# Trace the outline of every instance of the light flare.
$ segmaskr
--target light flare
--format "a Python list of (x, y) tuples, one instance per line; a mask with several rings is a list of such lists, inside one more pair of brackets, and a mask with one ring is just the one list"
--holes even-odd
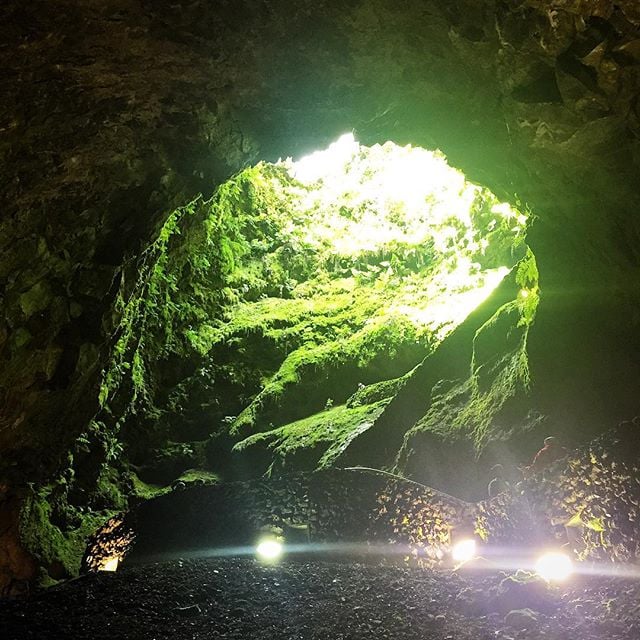
[(477, 544), (475, 540), (470, 538), (459, 541), (452, 546), (451, 553), (452, 559), (457, 563), (464, 563), (469, 561), (476, 557), (477, 551)]
[(274, 538), (267, 538), (260, 541), (256, 547), (256, 554), (260, 560), (270, 562), (277, 561), (282, 556), (284, 551), (283, 544), (278, 540)]
[(561, 552), (547, 552), (540, 557), (537, 562), (535, 567), (536, 571), (542, 578), (548, 582), (561, 582), (566, 580), (572, 575), (574, 570), (572, 560), (568, 555)]

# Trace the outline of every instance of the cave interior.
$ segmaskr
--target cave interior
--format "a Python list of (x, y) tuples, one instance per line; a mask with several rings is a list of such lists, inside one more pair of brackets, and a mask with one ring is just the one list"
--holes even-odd
[[(106, 520), (176, 486), (360, 466), (389, 470), (466, 500), (482, 499), (493, 463), (525, 464), (550, 434), (574, 449), (637, 414), (640, 376), (640, 11), (634, 0), (453, 0), (445, 4), (421, 0), (154, 2), (144, 0), (8, 2), (0, 8), (0, 169), (3, 187), (0, 227), (0, 586), (61, 580), (77, 574), (88, 536)], [(427, 165), (415, 171), (404, 164), (385, 178), (396, 194), (360, 193), (393, 166), (391, 158), (425, 154)], [(428, 192), (436, 174), (454, 176), (452, 188), (468, 208), (449, 202), (442, 182)], [(314, 173), (313, 153), (327, 148), (340, 152)], [(429, 202), (430, 222), (412, 211), (412, 197)], [(339, 168), (352, 178), (340, 185)]]

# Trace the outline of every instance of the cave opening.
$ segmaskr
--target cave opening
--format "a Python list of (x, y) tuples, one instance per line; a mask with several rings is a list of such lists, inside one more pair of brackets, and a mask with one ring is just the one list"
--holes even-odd
[[(367, 435), (422, 362), (500, 288), (499, 302), (489, 302), (489, 326), (504, 316), (517, 339), (505, 349), (517, 363), (509, 378), (487, 383), (486, 340), (479, 340), (471, 377), (480, 405), (504, 403), (517, 377), (526, 385), (526, 330), (533, 320), (539, 297), (535, 259), (525, 240), (531, 216), (526, 206), (507, 204), (448, 164), (442, 152), (388, 142), (365, 147), (347, 133), (328, 147), (299, 159), (262, 162), (243, 170), (219, 187), (209, 201), (201, 197), (171, 213), (137, 265), (123, 273), (113, 331), (113, 350), (100, 389), (101, 410), (90, 428), (112, 465), (127, 459), (135, 490), (146, 495), (173, 482), (207, 481), (346, 465), (352, 450), (368, 446)], [(401, 462), (400, 443), (386, 445), (395, 452), (379, 464), (388, 468)], [(479, 449), (487, 435), (479, 431), (473, 434)]]

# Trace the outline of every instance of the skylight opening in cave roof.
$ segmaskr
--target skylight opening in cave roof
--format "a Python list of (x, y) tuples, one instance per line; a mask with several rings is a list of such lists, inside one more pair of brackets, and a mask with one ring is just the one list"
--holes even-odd
[(410, 333), (433, 348), (490, 295), (525, 253), (526, 215), (496, 198), (488, 189), (469, 182), (462, 172), (449, 166), (442, 152), (390, 143), (362, 146), (348, 133), (327, 148), (295, 161), (290, 158), (274, 164), (262, 162), (241, 172), (219, 188), (212, 200), (208, 230), (216, 236), (215, 264), (221, 271), (217, 288), (223, 308), (218, 320), (191, 331), (202, 349), (237, 332), (258, 331), (277, 340), (301, 341), (319, 346), (335, 340), (367, 340), (368, 332), (400, 323), (411, 327)]
[[(352, 134), (345, 134), (325, 150), (315, 152), (296, 161), (289, 159), (282, 164), (299, 185), (297, 194), (301, 209), (307, 212), (303, 234), (305, 243), (348, 263), (364, 259), (379, 268), (379, 276), (396, 292), (385, 312), (393, 315), (401, 314), (416, 324), (429, 328), (437, 339), (441, 339), (492, 293), (515, 263), (516, 245), (524, 246), (527, 216), (507, 203), (501, 202), (487, 189), (468, 181), (462, 172), (449, 166), (443, 153), (409, 145), (401, 147), (391, 142), (367, 147), (359, 144)], [(392, 264), (401, 255), (411, 257), (421, 275), (419, 287), (408, 286), (413, 276), (407, 273), (394, 279)], [(362, 267), (356, 266), (350, 270), (357, 277), (361, 276)]]
[[(386, 243), (395, 241), (419, 246), (429, 240), (434, 242), (436, 250), (445, 253), (464, 227), (470, 250), (482, 249), (483, 238), (479, 237), (471, 216), (475, 203), (490, 193), (485, 189), (467, 181), (463, 173), (449, 166), (442, 153), (408, 145), (401, 147), (391, 142), (370, 147), (361, 146), (351, 134), (345, 134), (325, 150), (318, 151), (289, 164), (291, 174), (307, 187), (305, 207), (324, 212), (335, 212), (337, 202), (356, 212), (357, 219), (349, 219), (343, 215), (323, 216), (324, 220), (309, 229), (309, 239), (331, 242), (339, 254), (352, 255), (364, 250), (373, 251)], [(494, 197), (490, 208), (495, 220), (490, 221), (486, 231), (490, 232), (500, 219), (511, 222), (514, 235), (524, 233), (527, 217)]]
[[(245, 169), (219, 186), (209, 200), (199, 199), (171, 213), (148, 251), (134, 292), (123, 305), (120, 337), (99, 393), (103, 407), (120, 392), (132, 393), (131, 407), (144, 405), (152, 369), (169, 354), (197, 353), (206, 387), (232, 435), (256, 433), (273, 423), (305, 417), (300, 400), (304, 396), (306, 411), (318, 411), (348, 399), (362, 385), (395, 380), (413, 369), (493, 291), (516, 266), (516, 273), (506, 286), (524, 323), (531, 323), (538, 303), (536, 259), (525, 244), (526, 216), (448, 165), (442, 153), (388, 142), (366, 147), (347, 134), (328, 148), (298, 161), (262, 162)], [(178, 385), (172, 410), (181, 407), (189, 388)], [(280, 408), (291, 397), (290, 412), (279, 414)], [(316, 385), (319, 371), (327, 384)]]

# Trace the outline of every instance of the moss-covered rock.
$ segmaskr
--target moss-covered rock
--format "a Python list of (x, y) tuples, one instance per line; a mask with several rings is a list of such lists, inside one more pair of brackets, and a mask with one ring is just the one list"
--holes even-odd
[[(123, 275), (114, 319), (117, 337), (100, 392), (102, 430), (117, 438), (146, 481), (166, 483), (189, 467), (202, 465), (202, 442), (209, 439), (207, 462), (217, 470), (227, 469), (230, 445), (243, 440), (234, 458), (262, 439), (250, 439), (257, 432), (268, 432), (276, 439), (266, 448), (281, 458), (291, 457), (293, 434), (309, 431), (314, 423), (330, 454), (321, 462), (326, 465), (352, 441), (362, 406), (393, 396), (397, 378), (416, 366), (505, 275), (522, 249), (526, 217), (448, 167), (442, 155), (389, 143), (368, 149), (345, 137), (327, 151), (296, 163), (262, 164), (244, 171), (222, 186), (210, 201), (197, 200), (171, 215), (133, 273)], [(324, 420), (303, 421), (330, 406), (342, 405), (361, 387), (381, 383), (379, 390), (352, 399), (331, 444)], [(317, 442), (312, 438), (300, 438), (295, 448), (299, 453), (309, 445), (308, 461), (317, 457)], [(413, 176), (429, 178), (416, 192), (406, 190)], [(342, 435), (350, 424), (351, 436)]]
[(290, 470), (325, 468), (331, 466), (350, 442), (369, 427), (381, 412), (388, 400), (382, 400), (376, 403), (352, 407), (340, 406), (327, 409), (317, 414), (272, 430), (259, 433), (249, 437), (234, 445), (234, 452), (241, 453), (249, 449), (249, 456), (254, 460), (261, 460), (263, 470), (267, 464), (269, 473)]
[[(3, 83), (0, 104), (2, 203), (0, 225), (0, 476), (14, 486), (47, 485), (69, 468), (68, 451), (84, 448), (82, 471), (75, 476), (86, 496), (114, 443), (127, 442), (128, 455), (139, 463), (171, 441), (198, 441), (245, 410), (293, 348), (259, 336), (253, 356), (269, 364), (259, 371), (237, 365), (239, 352), (216, 353), (224, 403), (214, 396), (209, 364), (201, 359), (220, 327), (197, 319), (185, 340), (164, 352), (130, 345), (104, 397), (112, 414), (97, 419), (106, 427), (93, 436), (102, 370), (115, 356), (110, 348), (126, 334), (120, 320), (141, 273), (159, 258), (154, 248), (142, 255), (176, 208), (211, 190), (251, 161), (305, 154), (344, 131), (356, 129), (360, 138), (371, 144), (389, 139), (442, 149), (452, 163), (507, 201), (529, 203), (539, 218), (526, 237), (538, 260), (542, 297), (526, 342), (531, 392), (524, 400), (533, 418), (512, 424), (515, 457), (535, 450), (535, 417), (546, 416), (549, 427), (577, 440), (637, 411), (639, 331), (637, 188), (640, 162), (637, 47), (639, 19), (635, 2), (493, 2), (489, 0), (327, 2), (141, 3), (94, 3), (66, 0), (61, 4), (7, 0), (0, 10), (0, 64), (12, 81)], [(401, 447), (404, 434), (427, 411), (424, 400), (436, 383), (420, 367), (367, 433), (383, 453), (370, 455), (383, 465)], [(469, 382), (473, 331), (431, 360), (444, 382), (436, 389), (442, 397), (448, 381)], [(244, 270), (250, 296), (259, 296), (263, 271), (260, 263)], [(280, 270), (264, 293), (277, 298), (292, 286)], [(173, 331), (173, 292), (167, 287), (167, 315), (157, 314), (157, 325)], [(186, 265), (180, 285), (201, 304)], [(478, 373), (487, 390), (500, 375), (487, 366)], [(214, 461), (234, 443), (220, 438), (210, 448)], [(461, 358), (464, 370), (440, 368), (443, 358)], [(247, 430), (271, 428), (257, 410)], [(519, 295), (513, 290), (484, 319)], [(490, 433), (506, 433), (508, 420), (490, 427)], [(459, 398), (480, 398), (470, 383)], [(368, 382), (357, 375), (345, 395)], [(488, 332), (476, 343), (479, 350), (491, 345)], [(126, 411), (134, 392), (136, 413)], [(166, 344), (156, 326), (156, 346)], [(111, 395), (122, 381), (122, 396)]]
[(85, 513), (70, 506), (58, 487), (47, 487), (28, 493), (21, 507), (19, 528), (21, 545), (33, 557), (44, 572), (39, 579), (45, 584), (49, 584), (53, 581), (71, 577), (79, 573), (81, 560), (89, 537), (112, 513), (105, 511), (95, 511), (91, 513)]
[(36, 313), (43, 311), (48, 307), (51, 299), (51, 293), (47, 282), (40, 282), (35, 284), (27, 291), (20, 295), (20, 306), (24, 314), (27, 319)]

